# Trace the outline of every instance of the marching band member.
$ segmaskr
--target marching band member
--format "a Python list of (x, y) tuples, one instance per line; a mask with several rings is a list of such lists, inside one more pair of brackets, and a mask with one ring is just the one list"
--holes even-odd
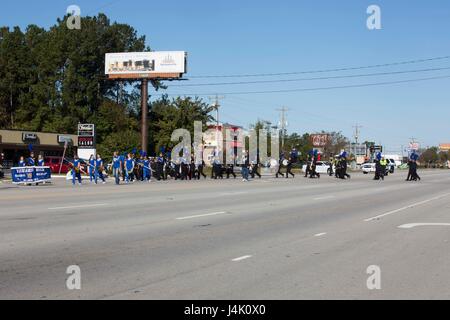
[(107, 183), (105, 181), (105, 179), (103, 174), (104, 168), (104, 163), (102, 159), (101, 158), (100, 154), (97, 154), (97, 157), (95, 161), (95, 175), (96, 185), (99, 176), (103, 184)]
[(45, 166), (45, 162), (43, 156), (40, 154), (38, 157), (38, 166), (42, 167)]
[(142, 164), (143, 164), (143, 166), (142, 170), (143, 176), (142, 175), (143, 180), (141, 181), (145, 181), (150, 182), (151, 180), (151, 166), (149, 158), (146, 156), (144, 156)]
[(289, 178), (289, 175), (292, 175), (293, 178), (295, 178), (295, 176), (292, 172), (293, 158), (291, 157), (289, 157), (287, 166), (286, 175), (286, 179)]
[(419, 158), (419, 156), (413, 151), (409, 159), (408, 164), (409, 169), (408, 174), (406, 181), (414, 181), (421, 180), (420, 176), (417, 173), (417, 161)]
[(261, 174), (258, 172), (259, 166), (258, 157), (256, 157), (256, 160), (252, 161), (251, 172), (251, 177), (254, 179), (256, 175), (260, 179), (262, 178)]
[(25, 167), (26, 165), (26, 163), (23, 156), (21, 156), (19, 162), (18, 166), (21, 167)]
[(280, 174), (283, 178), (284, 176), (284, 175), (281, 171), (282, 166), (284, 159), (284, 154), (283, 152), (281, 153), (280, 154), (278, 165), (278, 169), (276, 173), (276, 177), (277, 179)]
[(198, 161), (197, 159), (197, 165), (196, 163), (197, 171), (197, 177), (199, 181), (202, 175), (206, 180), (207, 176), (204, 172), (205, 163), (203, 159), (199, 159)]
[(193, 156), (189, 165), (189, 180), (193, 180), (192, 179), (196, 180), (197, 178), (197, 165), (196, 167), (195, 162)]
[(72, 165), (72, 182), (75, 187), (75, 183), (77, 179), (80, 186), (82, 185), (81, 172), (81, 162), (79, 159), (77, 155), (75, 155), (74, 158)]
[(94, 155), (91, 155), (89, 160), (88, 163), (88, 172), (90, 180), (90, 183), (95, 182), (97, 185), (96, 167), (96, 161), (94, 157)]
[(122, 162), (121, 158), (118, 154), (118, 152), (114, 152), (113, 159), (112, 167), (113, 169), (113, 175), (115, 178), (116, 185), (119, 185), (120, 183), (120, 175), (122, 167)]
[(35, 166), (34, 152), (33, 154), (33, 151), (30, 155), (30, 156), (27, 160), (27, 165), (30, 166)]
[(129, 153), (126, 161), (125, 162), (125, 176), (127, 185), (130, 181), (133, 182), (134, 180), (134, 173), (133, 171), (135, 166), (135, 162), (131, 154)]
[(244, 151), (243, 153), (242, 160), (242, 167), (241, 171), (244, 183), (249, 181), (249, 160), (248, 151)]
[(159, 182), (161, 179), (165, 180), (164, 177), (164, 168), (165, 160), (163, 156), (163, 155), (162, 151), (159, 155), (159, 156), (156, 161), (156, 177)]
[(343, 179), (349, 178), (350, 180), (351, 176), (347, 173), (347, 166), (348, 168), (347, 161), (347, 155), (348, 155), (346, 151), (345, 151), (341, 154), (340, 165), (340, 178)]

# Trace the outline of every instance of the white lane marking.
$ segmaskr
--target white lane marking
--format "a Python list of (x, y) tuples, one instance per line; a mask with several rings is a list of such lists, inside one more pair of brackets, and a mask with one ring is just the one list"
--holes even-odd
[(239, 257), (231, 260), (234, 262), (236, 262), (244, 260), (253, 257), (250, 255), (246, 255), (241, 257)]
[(314, 200), (321, 200), (332, 199), (336, 197), (334, 196), (326, 196), (322, 197), (314, 198)]
[(328, 233), (317, 233), (319, 234), (315, 234), (314, 237), (320, 237), (325, 235)]
[(96, 204), (84, 205), (72, 206), (62, 207), (58, 207), (48, 208), (48, 210), (61, 210), (70, 209), (85, 208), (98, 207), (102, 206), (106, 206), (108, 204), (102, 203), (100, 204)]
[(235, 192), (221, 193), (222, 196), (231, 196), (238, 195), (247, 194), (250, 192), (243, 191), (241, 192)]
[(445, 197), (449, 195), (450, 195), (450, 193), (448, 193), (446, 194), (434, 197), (433, 198), (418, 202), (401, 208), (387, 212), (383, 214), (370, 218), (364, 220), (365, 222), (369, 222), (392, 214), (396, 213), (422, 205)]
[(198, 218), (210, 216), (221, 215), (221, 214), (225, 214), (228, 212), (222, 211), (221, 212), (217, 212), (204, 214), (198, 215), (188, 216), (184, 217), (176, 218), (176, 220), (184, 220)]
[(450, 223), (409, 223), (411, 224), (406, 224), (398, 226), (398, 228), (407, 229), (409, 229), (421, 226), (450, 226)]

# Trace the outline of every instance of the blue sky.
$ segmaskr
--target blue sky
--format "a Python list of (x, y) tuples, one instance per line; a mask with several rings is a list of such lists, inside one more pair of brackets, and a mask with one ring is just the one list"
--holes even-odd
[[(417, 1), (395, 0), (298, 1), (294, 0), (267, 1), (263, 0), (193, 1), (111, 0), (99, 1), (71, 0), (52, 0), (30, 1), (17, 0), (2, 3), (0, 14), (0, 25), (25, 27), (32, 23), (46, 27), (53, 25), (57, 18), (64, 15), (67, 7), (72, 4), (79, 5), (84, 16), (104, 12), (114, 21), (132, 24), (154, 50), (184, 50), (189, 52), (189, 72), (186, 78), (205, 75), (277, 73), (372, 65), (450, 55), (450, 2), (446, 0)], [(382, 143), (390, 151), (400, 151), (400, 145), (407, 145), (411, 136), (417, 138), (424, 147), (450, 141), (450, 78), (382, 86), (333, 90), (262, 94), (229, 95), (222, 101), (221, 120), (247, 126), (258, 118), (278, 122), (279, 114), (275, 109), (285, 106), (289, 108), (289, 131), (302, 133), (324, 130), (342, 131), (346, 136), (352, 136), (354, 124), (362, 125), (361, 139)], [(185, 94), (275, 90), (326, 87), (414, 79), (450, 75), (450, 70), (360, 78), (306, 81), (281, 83), (192, 87), (172, 87), (167, 92)], [(178, 85), (257, 80), (274, 80), (426, 69), (450, 67), (450, 58), (431, 62), (362, 70), (320, 74), (236, 79), (210, 78), (204, 79), (192, 78), (189, 82), (173, 83)], [(382, 30), (369, 31), (366, 26), (367, 7), (373, 4), (381, 6)]]

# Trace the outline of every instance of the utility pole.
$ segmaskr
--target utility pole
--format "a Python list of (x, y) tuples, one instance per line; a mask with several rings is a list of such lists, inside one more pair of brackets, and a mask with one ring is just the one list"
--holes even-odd
[(219, 133), (218, 135), (220, 123), (219, 118), (219, 109), (221, 106), (219, 101), (225, 99), (225, 97), (223, 96), (218, 96), (217, 93), (215, 97), (209, 97), (209, 99), (214, 101), (212, 105), (216, 111), (216, 145), (218, 149), (219, 147)]
[(358, 130), (363, 127), (357, 124), (356, 125), (352, 127), (355, 129), (354, 138), (355, 140), (354, 155), (356, 159), (357, 154), (356, 154), (357, 152), (359, 136), (360, 131)]
[(279, 125), (282, 137), (282, 149), (284, 148), (285, 142), (285, 137), (287, 133), (287, 126), (288, 124), (286, 120), (286, 114), (289, 110), (288, 108), (284, 107), (275, 110), (280, 111), (280, 123)]

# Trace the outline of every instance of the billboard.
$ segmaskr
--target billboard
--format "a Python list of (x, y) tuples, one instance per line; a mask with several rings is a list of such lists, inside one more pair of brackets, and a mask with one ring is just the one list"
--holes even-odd
[(112, 78), (177, 78), (186, 72), (187, 53), (183, 51), (162, 51), (160, 52), (140, 52), (118, 53), (107, 53), (105, 59), (105, 74)]
[(327, 144), (329, 140), (329, 135), (327, 134), (313, 134), (310, 136), (313, 147), (318, 148), (325, 147)]

